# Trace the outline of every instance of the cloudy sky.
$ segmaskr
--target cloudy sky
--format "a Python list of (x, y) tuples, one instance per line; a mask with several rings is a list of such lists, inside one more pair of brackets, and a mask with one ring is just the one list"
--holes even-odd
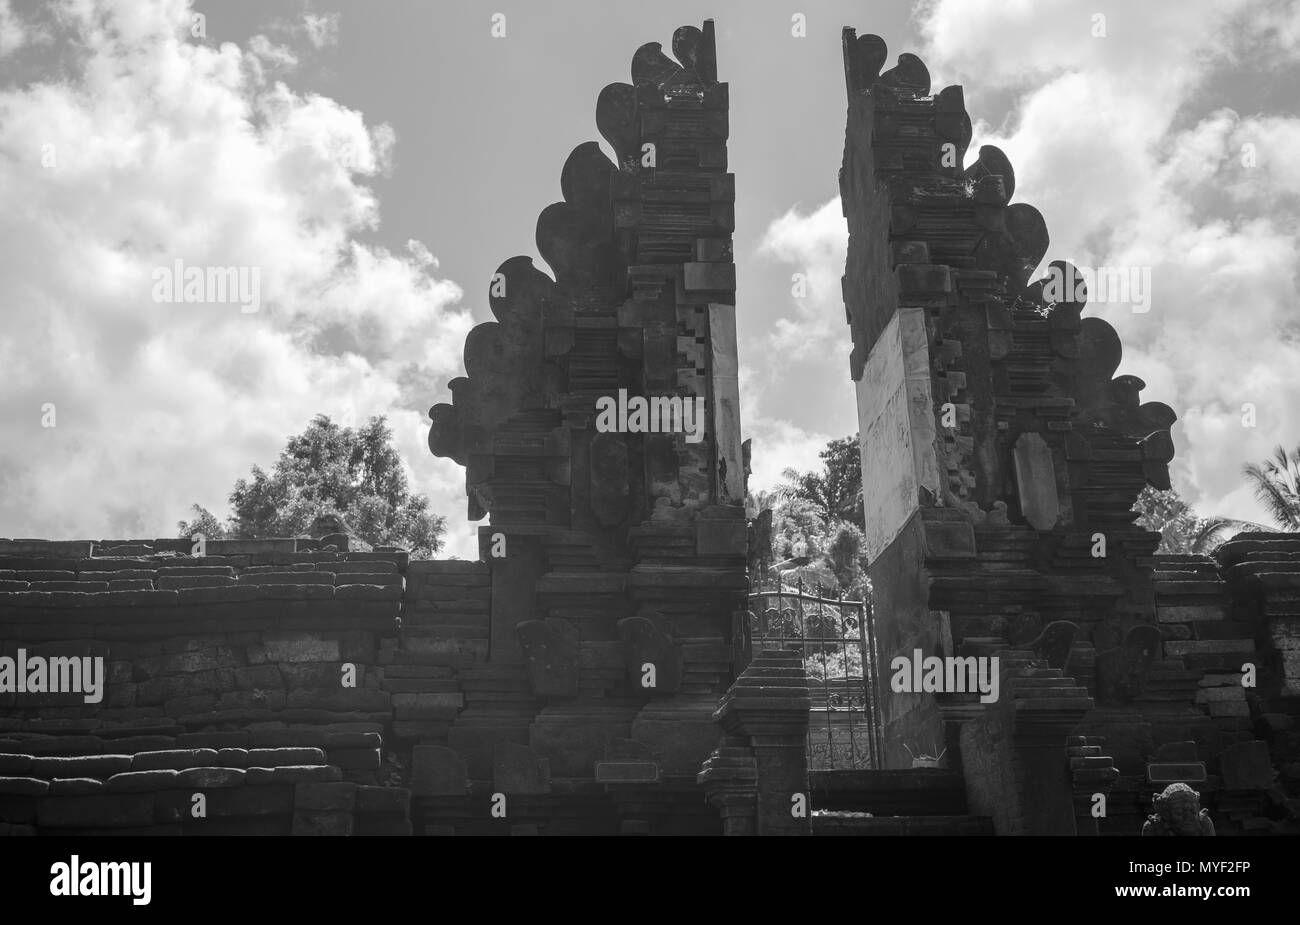
[[(846, 237), (837, 194), (845, 105), (838, 32), (849, 24), (924, 58), (938, 87), (961, 82), (980, 143), (1000, 144), (1017, 167), (1017, 198), (1041, 209), (1053, 238), (1047, 260), (1151, 268), (1151, 310), (1097, 304), (1126, 344), (1122, 370), (1148, 382), (1143, 398), (1168, 402), (1178, 413), (1173, 484), (1204, 513), (1264, 518), (1239, 475), (1243, 464), (1300, 441), (1300, 351), (1296, 321), (1300, 198), (1300, 3), (1185, 0), (1120, 4), (946, 0), (939, 2), (613, 2), (305, 0), (0, 0), (0, 376), (0, 535), (78, 538), (169, 536), (194, 502), (225, 515), (228, 489), (256, 463), (266, 467), (315, 414), (389, 417), (414, 483), (449, 520), (448, 554), (474, 556), (459, 467), (426, 451), (427, 408), (446, 398), (468, 328), (488, 318), (487, 285), (498, 264), (519, 253), (533, 257), (536, 215), (559, 196), (559, 170), (574, 145), (599, 138), (592, 113), (601, 86), (628, 79), (629, 58), (644, 41), (668, 43), (677, 25), (716, 19), (720, 76), (731, 83), (731, 169), (737, 174), (736, 240), (743, 416), (754, 445), (754, 488), (771, 484), (785, 466), (811, 468), (824, 442), (856, 429), (839, 286)], [(154, 302), (152, 271), (180, 256), (189, 265), (261, 266), (261, 310)], [(791, 296), (791, 274), (807, 274), (808, 296)], [(492, 14), (505, 14), (505, 37), (492, 37)], [(794, 14), (806, 17), (806, 36), (791, 35)], [(1255, 405), (1255, 427), (1243, 426), (1243, 404)], [(58, 426), (41, 426), (50, 404)]]

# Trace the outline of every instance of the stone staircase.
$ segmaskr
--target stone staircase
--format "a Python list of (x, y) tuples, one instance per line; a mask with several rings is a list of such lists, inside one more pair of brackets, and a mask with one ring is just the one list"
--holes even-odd
[(970, 815), (967, 808), (963, 780), (958, 770), (915, 768), (902, 770), (835, 770), (810, 772), (810, 793), (812, 831), (814, 835), (937, 835), (941, 836), (994, 835), (991, 818)]

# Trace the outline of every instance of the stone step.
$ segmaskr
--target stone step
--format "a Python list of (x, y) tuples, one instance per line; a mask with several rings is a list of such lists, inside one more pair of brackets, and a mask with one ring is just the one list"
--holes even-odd
[(1018, 668), (1009, 673), (1012, 677), (1021, 678), (1061, 678), (1065, 677), (1064, 673), (1061, 669), (1047, 668)]
[(1074, 685), (1059, 687), (1045, 687), (1039, 688), (1033, 687), (1023, 688), (1018, 685), (1008, 691), (1019, 700), (1039, 700), (1085, 698), (1090, 697), (1086, 688)]
[(1071, 768), (1103, 768), (1112, 766), (1113, 760), (1111, 756), (1093, 755), (1086, 756), (1070, 757), (1069, 762)]
[(899, 769), (895, 770), (847, 770), (813, 771), (809, 774), (811, 803), (815, 809), (869, 812), (879, 815), (960, 815), (967, 812), (965, 788), (960, 772), (947, 769)]
[(1093, 700), (1087, 696), (1086, 689), (1079, 689), (1080, 693), (1076, 696), (1070, 697), (1053, 696), (1045, 697), (1032, 696), (1028, 697), (1016, 697), (1015, 706), (1017, 711), (1046, 711), (1081, 712), (1086, 711), (1093, 706)]
[(1073, 677), (1028, 677), (1016, 676), (1008, 680), (1008, 687), (1013, 687), (1016, 691), (1032, 689), (1080, 689)]
[(810, 820), (813, 835), (894, 836), (904, 835), (923, 836), (985, 836), (995, 834), (992, 820), (988, 817), (959, 815), (939, 816), (874, 816), (850, 812), (814, 812)]
[(1247, 640), (1170, 640), (1165, 643), (1165, 652), (1176, 657), (1207, 655), (1245, 654), (1254, 652), (1255, 648), (1253, 641)]
[(1074, 746), (1067, 748), (1067, 756), (1070, 758), (1095, 758), (1103, 756), (1103, 749), (1099, 746)]

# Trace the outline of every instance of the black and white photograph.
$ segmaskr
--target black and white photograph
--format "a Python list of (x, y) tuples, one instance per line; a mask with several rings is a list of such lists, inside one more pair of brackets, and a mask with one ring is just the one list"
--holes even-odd
[[(1230, 914), (1251, 898), (1285, 904), (1287, 843), (1300, 823), (1300, 0), (640, 0), (0, 0), (0, 837), (0, 882), (7, 900), (192, 911), (204, 868), (229, 864), (231, 898), (247, 898), (266, 864), (357, 884), (399, 869), (417, 886), (438, 845), (392, 839), (435, 836), (873, 836), (864, 861), (909, 904), (1026, 875), (1047, 856), (1067, 902), (1113, 910), (1153, 897)], [(562, 863), (566, 852), (518, 852), (520, 864)], [(323, 888), (293, 901), (342, 913)], [(380, 838), (340, 852), (324, 835)]]

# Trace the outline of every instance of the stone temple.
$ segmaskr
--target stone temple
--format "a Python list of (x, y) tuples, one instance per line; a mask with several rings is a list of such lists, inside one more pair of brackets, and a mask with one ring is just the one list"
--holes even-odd
[[(849, 108), (840, 186), (850, 237), (844, 280), (846, 366), (857, 398), (874, 624), (864, 690), (876, 742), (868, 767), (821, 767), (809, 757), (815, 687), (797, 645), (772, 645), (753, 633), (743, 432), (737, 375), (734, 177), (728, 170), (728, 84), (720, 82), (712, 21), (636, 50), (627, 82), (607, 85), (595, 100), (595, 125), (617, 157), (580, 143), (558, 171), (562, 198), (539, 214), (535, 240), (550, 272), (519, 256), (504, 261), (489, 291), (493, 320), (470, 331), (450, 403), (431, 408), (430, 451), (464, 466), (468, 517), (482, 520), (480, 561), (411, 561), (403, 550), (351, 551), (348, 537), (210, 541), (199, 557), (188, 540), (0, 541), (0, 656), (13, 660), (103, 658), (103, 698), (29, 690), (0, 693), (0, 834), (985, 834), (1138, 835), (1168, 784), (1188, 783), (1220, 836), (1300, 832), (1300, 534), (1241, 535), (1210, 556), (1157, 556), (1158, 535), (1136, 526), (1132, 505), (1143, 486), (1167, 487), (1175, 411), (1141, 397), (1142, 380), (1120, 375), (1121, 342), (1078, 298), (1053, 302), (1040, 277), (1049, 237), (1043, 215), (1016, 197), (1013, 165), (993, 146), (966, 157), (972, 129), (960, 86), (933, 92), (924, 63), (905, 53), (889, 68), (883, 40), (845, 29), (843, 49)], [(998, 658), (999, 698), (986, 703), (973, 691), (893, 692), (886, 683), (894, 657), (918, 651), (942, 658)], [(620, 394), (704, 402), (704, 436), (597, 427), (597, 400)]]

